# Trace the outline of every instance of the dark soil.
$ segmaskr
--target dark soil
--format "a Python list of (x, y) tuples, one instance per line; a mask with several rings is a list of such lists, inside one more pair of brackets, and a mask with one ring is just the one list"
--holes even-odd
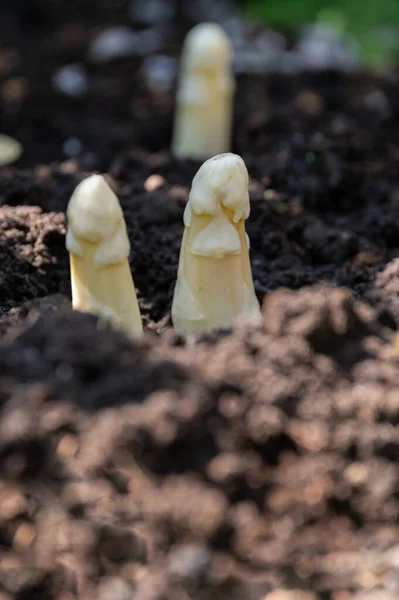
[[(173, 90), (156, 92), (147, 88), (138, 59), (94, 66), (84, 58), (94, 28), (77, 21), (59, 24), (51, 32), (41, 22), (41, 34), (16, 34), (23, 22), (1, 23), (7, 42), (0, 54), (1, 87), (0, 130), (21, 139), (26, 153), (17, 165), (0, 170), (0, 600), (397, 600), (399, 592), (399, 358), (394, 342), (399, 316), (399, 81), (395, 73), (380, 77), (334, 73), (238, 78), (233, 149), (244, 157), (251, 176), (252, 211), (248, 224), (255, 289), (263, 306), (264, 323), (185, 342), (171, 330), (170, 310), (182, 231), (182, 214), (197, 163), (175, 161), (168, 152), (173, 114)], [(77, 182), (95, 169), (106, 173), (123, 206), (132, 248), (130, 261), (146, 329), (145, 338), (132, 342), (111, 331), (99, 329), (94, 318), (71, 311), (64, 209)], [(87, 67), (90, 93), (79, 100), (67, 98), (52, 90), (50, 76), (59, 66), (78, 60)], [(64, 156), (63, 143), (70, 138), (80, 138), (83, 150), (74, 158)], [(182, 32), (178, 30), (166, 47), (176, 55)], [(22, 78), (25, 85), (10, 87), (9, 81)]]

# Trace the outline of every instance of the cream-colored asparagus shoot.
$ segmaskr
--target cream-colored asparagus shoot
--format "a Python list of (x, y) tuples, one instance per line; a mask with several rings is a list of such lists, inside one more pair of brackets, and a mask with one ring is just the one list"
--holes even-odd
[(17, 161), (20, 157), (23, 151), (22, 146), (18, 141), (10, 137), (0, 133), (0, 167), (8, 165), (13, 163)]
[(118, 199), (102, 175), (93, 175), (82, 181), (75, 190), (70, 200), (67, 211), (68, 227), (66, 246), (70, 254), (70, 261), (73, 309), (91, 313), (110, 323), (114, 328), (122, 330), (131, 335), (138, 335), (142, 333), (142, 326), (136, 294), (128, 261), (130, 246), (122, 211)]
[(249, 255), (249, 239), (245, 230), (245, 222), (250, 212), (248, 188), (248, 174), (244, 161), (237, 155), (229, 153), (213, 157), (203, 164), (193, 179), (191, 191), (184, 215), (185, 228), (181, 249), (177, 282), (175, 289), (172, 308), (172, 318), (175, 328), (182, 333), (187, 334), (209, 331), (218, 328), (230, 328), (237, 317), (260, 318), (260, 311), (253, 284)]
[(231, 141), (233, 96), (235, 84), (231, 69), (232, 49), (230, 41), (221, 27), (213, 23), (203, 23), (196, 26), (188, 33), (183, 46), (179, 82), (176, 100), (176, 112), (172, 145), (172, 151), (178, 158), (205, 160), (217, 154), (230, 151)]

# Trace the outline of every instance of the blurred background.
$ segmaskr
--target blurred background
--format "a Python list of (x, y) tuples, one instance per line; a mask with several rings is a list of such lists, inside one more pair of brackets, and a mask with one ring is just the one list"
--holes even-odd
[(313, 29), (330, 31), (330, 35), (339, 36), (343, 34), (349, 42), (358, 46), (361, 61), (366, 65), (381, 66), (394, 62), (398, 58), (399, 42), (398, 30), (399, 20), (399, 2), (395, 0), (285, 0), (248, 0), (242, 4), (244, 13), (259, 21), (270, 25), (288, 33), (295, 33), (299, 28), (311, 24)]
[[(374, 71), (396, 77), (396, 64), (399, 54), (399, 0), (48, 0), (3, 0), (0, 4), (0, 132), (14, 136), (24, 144), (24, 160), (26, 165), (84, 156), (84, 169), (109, 168), (109, 155), (122, 148), (143, 147), (153, 152), (167, 147), (170, 142), (175, 88), (181, 44), (189, 28), (200, 21), (218, 21), (231, 38), (234, 49), (234, 71), (237, 78), (265, 77), (266, 86), (276, 77), (291, 78), (304, 73), (330, 72), (327, 84), (340, 82), (330, 74), (349, 74)], [(242, 113), (260, 111), (274, 92), (269, 89), (267, 99), (259, 84), (251, 99), (249, 90), (240, 106)], [(278, 103), (292, 102), (293, 92), (277, 93)]]
[(270, 27), (286, 36), (288, 42), (293, 43), (296, 38), (310, 35), (321, 38), (323, 32), (326, 37), (340, 37), (343, 42), (356, 48), (359, 53), (359, 61), (366, 65), (383, 66), (396, 60), (399, 53), (399, 0), (126, 0), (2, 0), (0, 9), (3, 23), (3, 36), (7, 31), (11, 35), (10, 22), (30, 28), (54, 27), (66, 21), (83, 20), (88, 23), (125, 23), (151, 25), (174, 22), (193, 23), (204, 20), (222, 21), (233, 17)]

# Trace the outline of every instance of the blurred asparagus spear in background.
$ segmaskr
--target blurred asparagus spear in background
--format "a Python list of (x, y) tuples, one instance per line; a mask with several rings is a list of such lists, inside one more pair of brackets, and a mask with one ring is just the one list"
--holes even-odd
[(193, 180), (189, 198), (184, 215), (185, 229), (181, 248), (178, 277), (173, 299), (172, 312), (173, 324), (178, 331), (187, 334), (231, 327), (236, 317), (258, 318), (260, 314), (259, 306), (254, 290), (249, 257), (249, 240), (245, 230), (245, 223), (250, 211), (248, 188), (248, 174), (244, 161), (237, 155), (229, 153), (213, 157), (202, 165)]
[(231, 143), (233, 94), (236, 85), (231, 70), (232, 51), (230, 42), (226, 34), (216, 23), (203, 23), (196, 26), (188, 33), (182, 51), (180, 77), (176, 101), (176, 111), (172, 149), (173, 153), (179, 158), (187, 158), (203, 160), (220, 153), (229, 152)]
[(66, 241), (66, 246), (70, 254), (72, 297), (73, 308), (80, 311), (92, 313), (109, 322), (116, 328), (132, 335), (142, 334), (142, 326), (136, 294), (128, 261), (130, 246), (122, 211), (118, 199), (102, 176), (94, 175), (82, 181), (76, 188), (68, 205), (67, 213), (69, 226)]
[(23, 150), (22, 145), (15, 139), (0, 133), (0, 166), (5, 166), (11, 164), (15, 162), (21, 157)]

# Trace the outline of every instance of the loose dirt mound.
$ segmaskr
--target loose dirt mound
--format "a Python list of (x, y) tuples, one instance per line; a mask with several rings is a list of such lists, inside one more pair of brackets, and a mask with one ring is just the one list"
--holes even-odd
[[(264, 307), (264, 324), (255, 327), (239, 326), (233, 335), (219, 334), (185, 346), (175, 333), (131, 344), (115, 333), (97, 330), (94, 318), (72, 313), (40, 317), (27, 330), (1, 348), (0, 485), (0, 582), (6, 598), (93, 598), (181, 599), (309, 599), (369, 598), (366, 590), (380, 586), (384, 599), (397, 597), (399, 489), (398, 455), (399, 391), (399, 360), (393, 348), (393, 335), (376, 322), (374, 311), (352, 299), (347, 291), (318, 285), (298, 292), (281, 290), (270, 295)], [(292, 596), (278, 595), (277, 589), (296, 589)]]

